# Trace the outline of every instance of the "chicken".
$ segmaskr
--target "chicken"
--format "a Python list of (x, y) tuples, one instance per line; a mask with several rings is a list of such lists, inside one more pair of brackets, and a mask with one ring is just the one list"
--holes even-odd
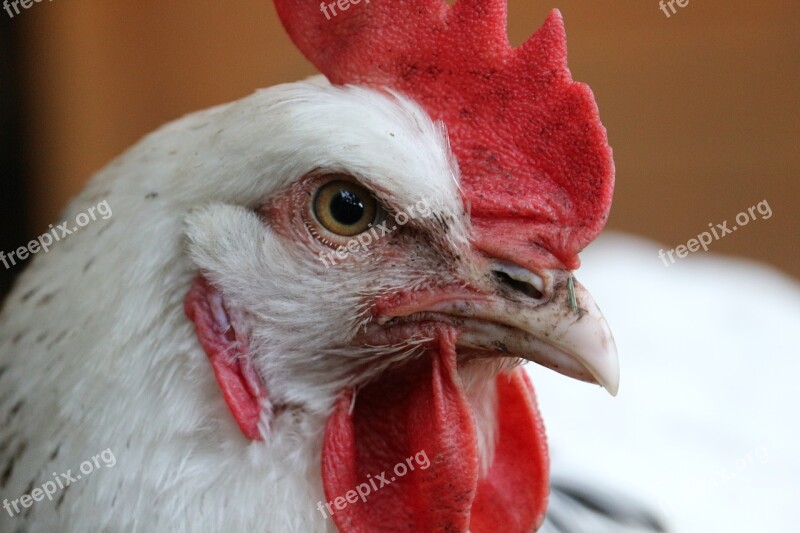
[[(556, 11), (526, 45), (515, 51), (506, 43), (504, 2), (462, 0), (452, 8), (440, 1), (373, 0), (326, 21), (313, 2), (277, 0), (277, 7), (291, 36), (327, 77), (274, 87), (237, 102), (185, 117), (151, 134), (99, 173), (66, 210), (67, 221), (104, 200), (114, 215), (76, 232), (36, 259), (9, 296), (0, 319), (0, 488), (6, 504), (0, 530), (46, 531), (393, 531), (528, 532), (544, 522), (549, 489), (547, 441), (531, 383), (519, 365), (523, 358), (616, 393), (620, 374), (612, 335), (596, 304), (573, 276), (578, 252), (596, 236), (607, 219), (613, 185), (612, 156), (589, 89), (572, 81), (566, 68), (563, 23)], [(59, 483), (42, 501), (22, 497)]]

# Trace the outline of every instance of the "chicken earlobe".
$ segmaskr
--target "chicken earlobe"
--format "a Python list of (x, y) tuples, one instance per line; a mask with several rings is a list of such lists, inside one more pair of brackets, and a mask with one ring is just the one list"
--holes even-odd
[(187, 316), (195, 325), (197, 336), (209, 359), (226, 403), (245, 437), (252, 440), (264, 440), (264, 435), (268, 420), (261, 422), (270, 410), (264, 408), (268, 403), (268, 396), (263, 381), (254, 368), (249, 354), (247, 338), (238, 331), (225, 306), (222, 296), (203, 276), (199, 276), (193, 284), (185, 300), (185, 311)]

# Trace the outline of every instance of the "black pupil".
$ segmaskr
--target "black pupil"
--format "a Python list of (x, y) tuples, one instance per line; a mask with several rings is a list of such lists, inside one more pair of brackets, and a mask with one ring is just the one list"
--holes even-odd
[(346, 190), (341, 190), (331, 199), (330, 206), (330, 213), (337, 222), (344, 225), (352, 225), (358, 222), (364, 216), (365, 208), (364, 203), (357, 194), (352, 191)]

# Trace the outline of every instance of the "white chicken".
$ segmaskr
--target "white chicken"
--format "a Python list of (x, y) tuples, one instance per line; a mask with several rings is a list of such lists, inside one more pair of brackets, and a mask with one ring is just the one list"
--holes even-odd
[[(437, 35), (415, 58), (398, 51), (400, 77), (392, 84), (385, 64), (376, 61), (375, 77), (366, 81), (364, 56), (354, 63), (329, 63), (328, 78), (273, 87), (243, 100), (183, 118), (153, 133), (99, 173), (67, 209), (67, 221), (106, 200), (114, 216), (78, 231), (33, 262), (9, 297), (0, 318), (0, 489), (7, 504), (0, 531), (376, 531), (527, 532), (543, 524), (549, 487), (547, 447), (530, 383), (517, 365), (521, 357), (617, 393), (619, 375), (613, 338), (595, 303), (572, 275), (578, 253), (600, 230), (608, 216), (614, 167), (590, 91), (568, 77), (560, 15), (554, 13), (525, 47), (514, 52), (505, 41), (505, 3), (463, 0), (454, 7), (432, 0), (425, 15), (396, 0), (374, 1), (324, 24), (348, 34), (347, 47), (387, 37), (417, 48), (415, 33)], [(303, 12), (311, 3), (277, 2), (288, 28), (305, 49), (322, 28), (303, 30)], [(468, 46), (452, 57), (443, 51), (460, 34), (466, 44), (495, 43), (479, 56)], [(114, 464), (102, 469), (94, 453), (113, 452)], [(390, 33), (403, 8), (411, 27)], [(40, 488), (56, 479), (60, 488), (42, 501)]]

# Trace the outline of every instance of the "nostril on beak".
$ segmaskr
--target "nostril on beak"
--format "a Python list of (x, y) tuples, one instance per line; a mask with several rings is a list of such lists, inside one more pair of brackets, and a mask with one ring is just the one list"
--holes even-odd
[(492, 274), (499, 284), (516, 293), (521, 293), (530, 298), (536, 299), (538, 300), (543, 298), (543, 293), (535, 286), (527, 281), (517, 279), (505, 271), (497, 270), (493, 270)]

